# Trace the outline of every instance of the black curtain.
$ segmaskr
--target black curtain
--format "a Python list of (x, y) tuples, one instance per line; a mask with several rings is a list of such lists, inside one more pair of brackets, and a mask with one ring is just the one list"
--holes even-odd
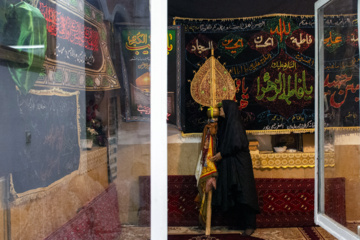
[[(172, 25), (172, 18), (176, 16), (178, 17), (197, 18), (230, 18), (247, 17), (278, 13), (282, 13), (300, 15), (314, 15), (314, 8), (315, 0), (270, 0), (272, 1), (264, 0), (239, 1), (233, 0), (186, 0), (168, 0), (168, 8), (169, 24)], [(344, 14), (357, 13), (355, 12), (349, 12), (349, 9), (357, 9), (357, 4), (356, 0), (348, 0), (344, 1), (336, 0), (327, 9), (327, 14)]]

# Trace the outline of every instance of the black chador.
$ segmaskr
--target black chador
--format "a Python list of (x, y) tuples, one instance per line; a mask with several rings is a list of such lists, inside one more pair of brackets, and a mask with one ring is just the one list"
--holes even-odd
[(216, 162), (216, 165), (218, 170), (217, 189), (214, 191), (213, 202), (214, 209), (227, 213), (226, 216), (232, 219), (232, 228), (244, 230), (256, 228), (256, 215), (259, 211), (258, 200), (253, 171), (252, 162), (249, 150), (249, 144), (241, 118), (240, 112), (236, 103), (229, 100), (224, 100), (222, 106), (225, 116), (219, 118), (219, 127), (217, 135), (218, 143), (217, 151), (220, 152), (222, 159)]

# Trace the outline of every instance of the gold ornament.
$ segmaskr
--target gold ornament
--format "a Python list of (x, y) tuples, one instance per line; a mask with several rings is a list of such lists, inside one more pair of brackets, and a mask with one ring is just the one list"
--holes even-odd
[(220, 103), (224, 100), (231, 100), (234, 98), (236, 91), (234, 82), (229, 72), (214, 56), (214, 51), (215, 50), (211, 49), (211, 57), (205, 61), (205, 62), (196, 73), (191, 83), (191, 95), (196, 102), (202, 105), (215, 108)]

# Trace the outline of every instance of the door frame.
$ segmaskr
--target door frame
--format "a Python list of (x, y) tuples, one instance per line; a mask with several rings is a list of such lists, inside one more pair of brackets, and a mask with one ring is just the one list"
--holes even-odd
[[(314, 217), (315, 223), (323, 228), (339, 240), (359, 240), (360, 237), (342, 225), (332, 219), (325, 214), (325, 189), (324, 185), (325, 180), (324, 173), (324, 103), (324, 45), (324, 37), (322, 33), (324, 32), (324, 8), (330, 4), (334, 0), (318, 0), (315, 4), (315, 83), (315, 182), (314, 187), (315, 185)], [(358, 17), (359, 15), (359, 0), (358, 1), (357, 5)], [(358, 30), (360, 25), (358, 24)]]

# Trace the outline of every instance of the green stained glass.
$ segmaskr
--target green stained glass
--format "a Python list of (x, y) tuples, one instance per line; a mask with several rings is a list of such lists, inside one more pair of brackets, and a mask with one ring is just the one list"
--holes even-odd
[(103, 79), (102, 84), (103, 87), (105, 87), (109, 86), (109, 81), (107, 79)]
[(87, 5), (85, 5), (84, 12), (86, 16), (90, 16), (91, 14), (91, 10), (89, 6)]
[(86, 87), (93, 87), (94, 85), (94, 81), (92, 77), (88, 76), (86, 76)]
[(63, 71), (61, 70), (57, 70), (55, 73), (55, 82), (60, 83), (63, 81)]
[(69, 79), (70, 83), (70, 84), (75, 85), (77, 84), (77, 74), (75, 73), (71, 73), (70, 76), (70, 81)]
[(107, 70), (106, 71), (109, 76), (112, 76), (114, 74), (112, 66), (110, 62), (108, 60), (107, 65)]
[(96, 20), (97, 22), (101, 22), (102, 20), (102, 15), (100, 13), (96, 13)]
[(76, 0), (70, 0), (69, 3), (74, 6), (77, 6), (78, 4)]

